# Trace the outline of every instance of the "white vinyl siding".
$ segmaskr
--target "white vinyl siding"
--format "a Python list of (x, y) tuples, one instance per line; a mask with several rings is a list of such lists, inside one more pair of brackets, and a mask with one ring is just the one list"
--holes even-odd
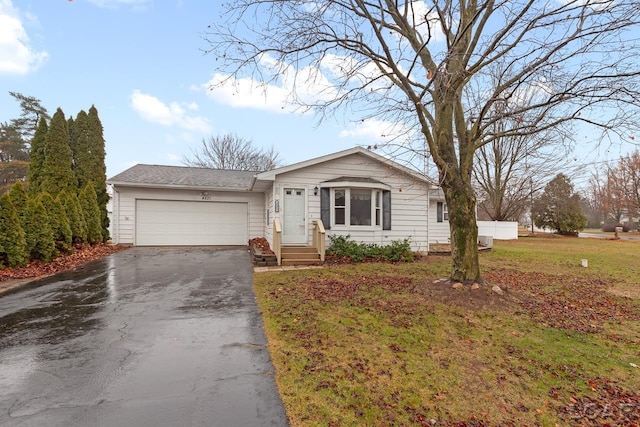
[(431, 200), (430, 205), (431, 206), (429, 216), (430, 227), (429, 232), (429, 242), (432, 244), (445, 244), (450, 243), (450, 232), (449, 223), (447, 217), (447, 221), (438, 222), (437, 212), (438, 210), (438, 203), (445, 203), (441, 200)]

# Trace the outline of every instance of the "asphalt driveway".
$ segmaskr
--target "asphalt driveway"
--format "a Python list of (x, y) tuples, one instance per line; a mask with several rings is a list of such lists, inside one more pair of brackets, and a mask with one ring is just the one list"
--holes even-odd
[(286, 416), (275, 386), (270, 358), (265, 346), (266, 342), (252, 287), (252, 270), (248, 253), (243, 250), (133, 248), (90, 263), (78, 270), (43, 279), (0, 296), (0, 426), (287, 426)]

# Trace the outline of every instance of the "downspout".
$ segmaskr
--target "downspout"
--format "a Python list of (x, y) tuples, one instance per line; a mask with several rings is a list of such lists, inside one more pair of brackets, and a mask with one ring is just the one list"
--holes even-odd
[(112, 237), (112, 244), (119, 245), (119, 230), (120, 232), (119, 225), (119, 192), (114, 184), (113, 187), (113, 202), (112, 209), (113, 207), (112, 218), (114, 223), (112, 227), (112, 231), (114, 235)]

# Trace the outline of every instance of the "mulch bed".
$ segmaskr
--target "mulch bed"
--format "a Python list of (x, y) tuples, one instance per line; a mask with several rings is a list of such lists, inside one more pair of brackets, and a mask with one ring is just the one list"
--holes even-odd
[(254, 246), (259, 249), (261, 254), (266, 255), (274, 255), (274, 253), (270, 248), (270, 246), (266, 238), (262, 237), (260, 238), (254, 238), (249, 240), (249, 247)]
[(0, 282), (12, 280), (33, 278), (50, 275), (60, 272), (69, 270), (93, 260), (101, 258), (111, 254), (128, 248), (128, 246), (118, 245), (113, 245), (105, 243), (101, 243), (94, 245), (83, 244), (79, 245), (74, 245), (74, 253), (62, 255), (49, 263), (43, 263), (37, 260), (29, 263), (27, 266), (16, 268), (7, 268), (0, 270)]

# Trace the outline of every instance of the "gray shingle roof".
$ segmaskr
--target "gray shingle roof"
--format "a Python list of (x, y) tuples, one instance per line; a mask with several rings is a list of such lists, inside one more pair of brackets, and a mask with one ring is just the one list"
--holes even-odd
[(233, 190), (246, 190), (250, 188), (254, 175), (258, 172), (230, 170), (219, 170), (203, 168), (138, 164), (110, 178), (107, 182), (113, 184), (157, 186), (222, 189)]

